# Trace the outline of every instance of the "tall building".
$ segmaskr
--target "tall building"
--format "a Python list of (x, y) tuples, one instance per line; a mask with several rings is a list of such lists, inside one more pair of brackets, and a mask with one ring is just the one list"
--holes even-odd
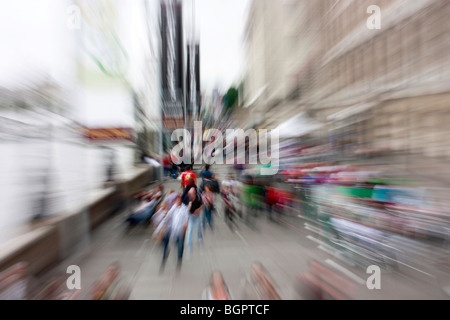
[(188, 43), (186, 53), (187, 51), (187, 58), (186, 87), (186, 107), (187, 121), (190, 127), (193, 125), (193, 121), (198, 120), (200, 116), (201, 97), (200, 90), (200, 62), (199, 45), (197, 44), (193, 45), (189, 44)]
[(161, 64), (162, 88), (163, 92), (162, 103), (163, 123), (165, 131), (165, 140), (170, 139), (171, 130), (184, 127), (185, 113), (185, 83), (184, 50), (182, 11), (182, 2), (179, 0), (161, 0), (161, 41), (162, 48)]
[(298, 39), (297, 28), (293, 29), (299, 17), (302, 1), (284, 1), (260, 0), (253, 1), (250, 8), (245, 32), (246, 58), (246, 74), (244, 80), (244, 100), (242, 104), (251, 116), (251, 123), (255, 125), (263, 123), (267, 125), (278, 122), (289, 117), (285, 111), (296, 108), (296, 73), (299, 68), (298, 64), (306, 59), (305, 52), (301, 52), (296, 46), (302, 39)]

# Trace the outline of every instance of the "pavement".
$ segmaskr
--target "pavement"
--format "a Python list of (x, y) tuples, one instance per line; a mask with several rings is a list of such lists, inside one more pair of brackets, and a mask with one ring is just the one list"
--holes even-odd
[[(164, 271), (160, 273), (162, 254), (161, 244), (151, 239), (152, 227), (138, 226), (128, 232), (124, 220), (128, 212), (123, 212), (111, 218), (96, 229), (91, 236), (89, 244), (42, 275), (40, 280), (44, 282), (56, 276), (69, 276), (66, 272), (68, 265), (78, 265), (81, 270), (81, 288), (89, 288), (101, 275), (112, 262), (119, 262), (121, 269), (121, 277), (132, 284), (131, 300), (200, 300), (212, 272), (220, 270), (235, 299), (241, 299), (243, 281), (248, 273), (253, 262), (259, 261), (266, 267), (274, 281), (282, 299), (293, 300), (305, 298), (297, 291), (298, 283), (295, 276), (307, 270), (309, 261), (313, 259), (324, 263), (356, 286), (350, 298), (359, 300), (432, 299), (450, 299), (443, 288), (450, 285), (448, 267), (425, 274), (415, 270), (394, 271), (390, 270), (381, 270), (381, 289), (369, 290), (366, 285), (366, 279), (370, 276), (363, 269), (347, 265), (331, 252), (327, 252), (322, 244), (314, 240), (314, 234), (304, 226), (306, 221), (292, 214), (275, 223), (262, 216), (255, 223), (256, 228), (250, 228), (239, 220), (236, 227), (229, 227), (223, 216), (222, 201), (218, 199), (218, 209), (213, 216), (215, 227), (214, 232), (206, 228), (203, 247), (196, 242), (192, 254), (188, 257), (186, 249), (181, 270), (176, 270), (176, 248), (172, 247)], [(165, 189), (179, 190), (179, 180), (164, 180)], [(230, 169), (225, 167), (213, 168), (221, 180)]]

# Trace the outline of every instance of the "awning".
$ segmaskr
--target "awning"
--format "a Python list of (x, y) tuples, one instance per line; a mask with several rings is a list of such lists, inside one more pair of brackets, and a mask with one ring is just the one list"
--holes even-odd
[(328, 116), (327, 120), (332, 121), (338, 121), (346, 119), (352, 116), (360, 114), (369, 110), (378, 105), (378, 102), (371, 102), (373, 103), (358, 104), (345, 109), (338, 112), (329, 116)]
[(323, 127), (324, 125), (311, 118), (306, 115), (307, 114), (303, 112), (291, 118), (285, 122), (279, 125), (276, 129), (279, 130), (279, 138), (292, 138), (299, 137), (303, 136)]
[(249, 102), (244, 105), (244, 108), (247, 108), (257, 101), (262, 95), (267, 88), (269, 86), (266, 84), (258, 90), (258, 91)]

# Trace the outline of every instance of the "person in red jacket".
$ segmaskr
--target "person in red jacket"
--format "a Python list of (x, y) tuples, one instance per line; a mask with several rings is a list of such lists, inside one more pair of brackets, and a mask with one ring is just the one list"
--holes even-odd
[(184, 191), (184, 188), (189, 184), (189, 180), (190, 178), (194, 179), (194, 184), (198, 183), (197, 182), (196, 178), (197, 178), (195, 174), (192, 170), (192, 169), (191, 165), (187, 165), (186, 169), (187, 170), (183, 172), (181, 176), (181, 187)]

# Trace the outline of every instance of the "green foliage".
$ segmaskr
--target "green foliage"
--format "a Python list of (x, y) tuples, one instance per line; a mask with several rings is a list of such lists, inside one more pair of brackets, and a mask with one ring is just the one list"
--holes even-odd
[(236, 88), (232, 87), (227, 91), (227, 92), (225, 96), (224, 97), (225, 108), (228, 110), (231, 110), (235, 105), (238, 99), (238, 91)]

